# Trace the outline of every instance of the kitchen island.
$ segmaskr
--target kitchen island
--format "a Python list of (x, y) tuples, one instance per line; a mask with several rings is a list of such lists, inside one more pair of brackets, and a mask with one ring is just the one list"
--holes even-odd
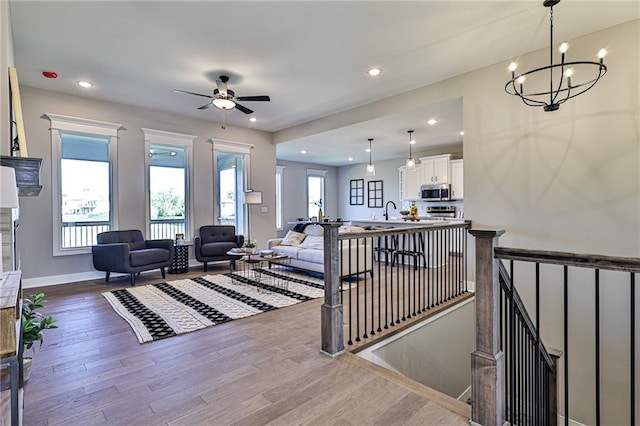
[[(449, 262), (452, 255), (457, 256), (462, 250), (464, 231), (458, 226), (452, 228), (448, 225), (462, 225), (470, 222), (463, 219), (422, 219), (418, 221), (405, 220), (401, 218), (387, 220), (371, 219), (353, 219), (348, 221), (353, 225), (360, 226), (368, 230), (396, 229), (400, 232), (396, 234), (389, 234), (389, 238), (383, 236), (374, 238), (374, 250), (377, 254), (376, 259), (380, 261), (394, 262), (398, 261), (402, 263), (412, 264), (416, 262), (430, 268), (437, 268), (445, 265)], [(408, 228), (419, 228), (412, 231)]]

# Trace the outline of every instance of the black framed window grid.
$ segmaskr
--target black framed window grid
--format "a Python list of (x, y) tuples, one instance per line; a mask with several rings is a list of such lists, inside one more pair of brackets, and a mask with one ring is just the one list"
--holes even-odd
[(383, 180), (377, 180), (375, 181), (368, 181), (368, 208), (379, 208), (383, 207)]
[(364, 205), (364, 179), (354, 179), (350, 181), (350, 205)]

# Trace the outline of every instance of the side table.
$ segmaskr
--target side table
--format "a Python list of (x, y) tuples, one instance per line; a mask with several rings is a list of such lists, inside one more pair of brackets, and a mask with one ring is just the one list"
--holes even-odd
[(173, 274), (180, 274), (188, 272), (188, 268), (189, 258), (188, 254), (189, 244), (183, 244), (179, 245), (175, 244), (173, 245), (174, 251), (174, 257), (172, 262), (169, 268), (168, 273)]

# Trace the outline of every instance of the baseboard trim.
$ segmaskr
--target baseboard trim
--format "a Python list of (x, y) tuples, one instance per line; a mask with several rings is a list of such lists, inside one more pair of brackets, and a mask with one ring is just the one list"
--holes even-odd
[[(105, 272), (99, 271), (90, 271), (86, 272), (31, 278), (23, 278), (22, 287), (26, 289), (30, 288), (45, 287), (84, 281), (100, 279), (104, 279), (105, 275)], [(203, 264), (195, 259), (189, 259), (189, 268), (193, 268), (202, 267)], [(128, 274), (116, 273), (112, 273), (110, 277), (119, 277), (128, 276)], [(158, 269), (140, 272), (143, 274), (157, 272), (158, 272)], [(167, 275), (168, 280), (171, 275)]]
[(467, 291), (476, 293), (475, 292), (475, 282), (473, 281), (466, 281)]
[[(82, 281), (93, 280), (105, 277), (105, 273), (100, 271), (87, 272), (41, 277), (22, 279), (22, 288), (28, 288), (45, 287), (76, 282)], [(123, 276), (126, 274), (119, 274), (113, 273), (112, 277)]]

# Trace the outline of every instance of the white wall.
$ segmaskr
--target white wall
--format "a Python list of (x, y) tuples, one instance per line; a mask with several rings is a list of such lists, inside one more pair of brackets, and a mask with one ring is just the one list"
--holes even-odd
[(263, 192), (264, 205), (270, 208), (268, 213), (261, 213), (259, 206), (254, 206), (251, 213), (252, 228), (251, 239), (257, 239), (262, 246), (266, 246), (266, 239), (275, 237), (275, 176), (275, 150), (269, 133), (229, 126), (223, 131), (217, 123), (148, 110), (27, 87), (21, 87), (23, 111), (30, 156), (44, 158), (40, 176), (43, 187), (39, 197), (21, 198), (21, 223), (18, 234), (18, 240), (21, 248), (23, 277), (43, 285), (47, 280), (55, 282), (60, 280), (59, 276), (83, 279), (83, 273), (93, 272), (91, 255), (63, 256), (53, 257), (52, 252), (52, 236), (51, 151), (50, 122), (42, 114), (51, 113), (86, 118), (123, 124), (125, 129), (119, 131), (118, 152), (118, 164), (119, 186), (116, 193), (119, 198), (119, 229), (145, 229), (144, 164), (145, 149), (142, 127), (187, 134), (197, 135), (193, 148), (194, 167), (193, 178), (193, 218), (195, 231), (201, 226), (214, 223), (213, 212), (214, 199), (213, 180), (212, 145), (207, 141), (212, 138), (255, 144), (252, 153), (250, 186)]

